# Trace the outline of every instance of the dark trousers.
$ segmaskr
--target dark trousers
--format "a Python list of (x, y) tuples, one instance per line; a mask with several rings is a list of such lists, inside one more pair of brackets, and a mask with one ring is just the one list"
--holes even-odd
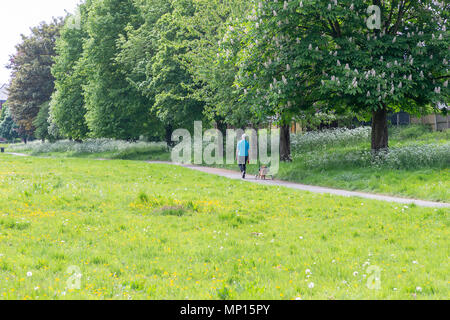
[(240, 170), (240, 171), (245, 173), (246, 171), (246, 165), (248, 161), (249, 157), (247, 156), (239, 156), (238, 158), (238, 162)]

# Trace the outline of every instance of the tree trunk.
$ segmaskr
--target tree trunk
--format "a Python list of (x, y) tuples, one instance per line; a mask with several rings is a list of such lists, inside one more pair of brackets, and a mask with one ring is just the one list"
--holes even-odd
[(388, 137), (387, 114), (387, 110), (384, 108), (373, 112), (372, 127), (371, 147), (373, 151), (377, 151), (388, 148)]
[(286, 125), (282, 125), (280, 129), (280, 160), (283, 161), (287, 162), (292, 161), (291, 157), (291, 153), (290, 132), (290, 125), (288, 124)]
[(170, 150), (170, 148), (174, 147), (174, 142), (172, 140), (172, 136), (173, 128), (171, 124), (167, 124), (165, 127), (165, 140), (167, 144), (168, 150)]

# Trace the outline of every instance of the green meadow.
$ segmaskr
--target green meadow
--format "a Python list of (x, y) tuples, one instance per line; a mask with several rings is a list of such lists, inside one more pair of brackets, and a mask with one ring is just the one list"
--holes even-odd
[[(439, 132), (432, 132), (429, 127), (420, 125), (411, 125), (399, 127), (390, 127), (390, 151), (374, 157), (370, 151), (370, 128), (365, 128), (329, 130), (292, 135), (292, 162), (286, 162), (280, 163), (280, 169), (275, 178), (301, 183), (349, 190), (353, 190), (411, 198), (446, 202), (450, 202), (450, 130)], [(255, 175), (258, 171), (258, 165), (249, 165), (249, 172)], [(221, 165), (229, 169), (239, 170), (236, 165)]]
[[(350, 130), (346, 129), (314, 131), (292, 135), (292, 162), (281, 162), (279, 172), (274, 176), (278, 179), (313, 185), (360, 191), (435, 201), (450, 202), (450, 130), (439, 132), (432, 132), (429, 127), (420, 125), (409, 125), (411, 126), (390, 127), (390, 143), (391, 149), (388, 153), (374, 161), (370, 153), (370, 128), (362, 127)], [(16, 152), (39, 156), (62, 158), (71, 157), (95, 159), (150, 160), (170, 161), (171, 155), (164, 143), (148, 143), (142, 142), (132, 143), (107, 139), (94, 139), (79, 143), (68, 141), (59, 141), (55, 143), (42, 143), (38, 141), (26, 144), (14, 144), (5, 147), (7, 152)], [(254, 164), (248, 167), (249, 174), (256, 175), (259, 166)], [(238, 165), (217, 165), (215, 166), (239, 171)]]
[(105, 161), (69, 158), (48, 159), (0, 155), (0, 299), (310, 299), (449, 299), (449, 210), (402, 205), (391, 203), (310, 193), (279, 187), (270, 187), (213, 176), (176, 166), (121, 160)]

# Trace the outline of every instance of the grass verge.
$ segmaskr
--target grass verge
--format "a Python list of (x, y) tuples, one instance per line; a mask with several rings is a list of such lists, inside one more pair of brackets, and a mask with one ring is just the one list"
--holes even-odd
[[(303, 299), (448, 299), (448, 235), (449, 225), (448, 210), (416, 207), (375, 201), (307, 193), (280, 187), (270, 187), (217, 177), (170, 165), (152, 165), (140, 162), (118, 161), (105, 162), (86, 159), (55, 159), (21, 158), (0, 154), (0, 297), (7, 299), (291, 299), (299, 297)], [(380, 278), (380, 290), (370, 289), (375, 279)], [(79, 279), (80, 289), (70, 287)]]

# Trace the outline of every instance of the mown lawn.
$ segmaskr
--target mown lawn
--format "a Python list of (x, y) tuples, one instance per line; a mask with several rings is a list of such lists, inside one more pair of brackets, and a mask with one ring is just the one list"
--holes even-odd
[[(254, 299), (405, 299), (449, 299), (449, 293), (449, 210), (406, 206), (382, 202), (307, 193), (283, 188), (263, 186), (209, 175), (170, 165), (157, 165), (128, 161), (99, 161), (87, 159), (56, 159), (22, 158), (0, 154), (0, 298), (7, 299)], [(81, 269), (81, 289), (67, 289), (70, 266)], [(376, 270), (380, 270), (380, 290), (368, 289), (367, 282), (378, 276)]]

